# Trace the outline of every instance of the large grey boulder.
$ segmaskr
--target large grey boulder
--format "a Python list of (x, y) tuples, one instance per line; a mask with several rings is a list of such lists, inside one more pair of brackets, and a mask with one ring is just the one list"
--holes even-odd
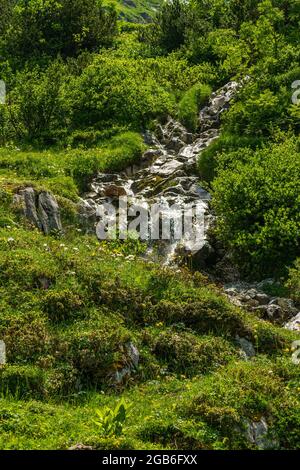
[(41, 230), (42, 230), (42, 225), (39, 219), (37, 210), (38, 202), (38, 197), (34, 189), (30, 187), (24, 190), (23, 195), (25, 207), (24, 206), (25, 212), (25, 214), (28, 220)]
[(50, 193), (46, 191), (42, 191), (38, 196), (38, 215), (40, 223), (45, 234), (48, 234), (54, 231), (62, 232), (62, 227), (59, 208), (58, 204), (54, 196)]
[(27, 187), (15, 195), (14, 202), (21, 207), (25, 216), (33, 225), (46, 234), (56, 231), (57, 232), (62, 232), (62, 226), (59, 207), (55, 197), (49, 191), (38, 191), (31, 187)]

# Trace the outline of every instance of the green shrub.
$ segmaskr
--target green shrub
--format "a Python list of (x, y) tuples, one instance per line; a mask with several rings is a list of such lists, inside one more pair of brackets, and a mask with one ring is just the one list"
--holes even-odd
[(210, 86), (201, 84), (196, 84), (191, 88), (187, 91), (186, 91), (178, 105), (178, 115), (179, 119), (184, 126), (191, 131), (195, 132), (199, 124), (199, 116), (198, 116), (200, 108), (204, 106), (205, 102), (209, 100), (208, 99), (212, 91)]
[(126, 359), (124, 346), (128, 341), (130, 337), (129, 333), (122, 327), (114, 328), (107, 324), (96, 323), (90, 322), (88, 325), (84, 323), (80, 323), (60, 334), (58, 338), (58, 345), (59, 357), (71, 365), (77, 370), (82, 386), (98, 388), (108, 387), (110, 379)]
[(198, 171), (201, 178), (210, 183), (215, 177), (218, 166), (220, 153), (226, 156), (230, 160), (230, 153), (235, 151), (240, 153), (240, 149), (247, 147), (254, 149), (262, 144), (262, 139), (254, 137), (246, 137), (235, 135), (231, 135), (223, 134), (221, 137), (214, 141), (205, 149), (200, 154), (198, 160)]
[(26, 398), (33, 396), (36, 398), (42, 398), (44, 393), (45, 373), (40, 368), (32, 366), (10, 365), (0, 369), (0, 391), (5, 396), (12, 396), (18, 399)]
[(74, 317), (82, 308), (84, 304), (83, 300), (80, 294), (71, 288), (68, 289), (65, 288), (61, 289), (51, 289), (46, 292), (43, 298), (42, 303), (42, 307), (44, 311), (48, 314), (50, 320), (54, 322), (59, 322)]
[(7, 53), (23, 62), (33, 57), (56, 57), (57, 55), (74, 56), (85, 50), (96, 50), (101, 46), (110, 44), (116, 32), (116, 22), (117, 16), (114, 8), (110, 5), (102, 6), (102, 1), (84, 0), (64, 0), (59, 3), (54, 1), (42, 2), (34, 0), (20, 0), (12, 9), (9, 18), (9, 27), (6, 33), (5, 49)]
[(226, 363), (236, 355), (235, 350), (228, 342), (221, 338), (217, 338), (212, 336), (208, 336), (198, 337), (190, 333), (182, 331), (178, 331), (174, 328), (159, 332), (155, 331), (154, 334), (152, 349), (155, 355), (165, 363), (170, 371), (190, 377), (196, 375), (206, 373)]
[[(299, 367), (293, 364), (289, 359), (284, 361), (285, 378), (280, 371), (282, 365), (277, 369), (276, 364), (271, 363), (265, 359), (261, 358), (253, 362), (248, 362), (233, 363), (222, 370), (214, 373), (202, 381), (200, 394), (188, 405), (188, 414), (206, 422), (220, 433), (220, 441), (226, 436), (229, 440), (229, 447), (234, 449), (249, 448), (250, 444), (246, 439), (245, 426), (248, 421), (258, 422), (262, 416), (266, 419), (269, 425), (269, 433), (266, 439), (270, 447), (281, 448), (299, 448), (299, 438), (296, 434), (296, 427), (299, 423), (300, 409), (299, 397), (296, 382), (288, 384), (290, 380), (295, 378), (295, 373), (299, 378)], [(288, 437), (283, 428), (285, 422), (290, 424)]]
[(6, 343), (6, 348), (7, 360), (11, 363), (32, 363), (47, 354), (51, 347), (51, 337), (49, 333), (46, 321), (37, 314), (31, 313), (19, 313), (9, 316), (3, 315), (0, 322), (0, 331), (1, 339)]
[(74, 127), (79, 128), (94, 126), (98, 129), (103, 129), (113, 125), (128, 125), (132, 128), (139, 129), (155, 117), (165, 116), (174, 109), (175, 99), (170, 90), (162, 86), (155, 76), (155, 67), (152, 61), (130, 59), (103, 54), (96, 57), (92, 64), (85, 68), (81, 76), (71, 81), (69, 90), (73, 111), (72, 119)]
[[(16, 247), (17, 243), (12, 240), (11, 242), (7, 242), (8, 251), (2, 251), (0, 257), (0, 278), (1, 282), (9, 284), (18, 283), (21, 288), (42, 289), (49, 287), (55, 280), (58, 273), (58, 266), (50, 253), (41, 247), (35, 251), (31, 251)], [(13, 251), (14, 256), (11, 255)]]
[(292, 298), (298, 303), (300, 303), (300, 260), (298, 257), (292, 268), (290, 268), (289, 272), (289, 276), (286, 285)]
[(155, 322), (160, 321), (164, 322), (168, 325), (176, 323), (183, 323), (188, 327), (199, 333), (214, 332), (218, 334), (233, 334), (244, 333), (247, 328), (239, 311), (228, 304), (225, 298), (219, 297), (207, 292), (203, 291), (203, 297), (197, 301), (191, 299), (185, 302), (162, 300), (149, 311), (145, 313), (145, 320), (149, 322)]

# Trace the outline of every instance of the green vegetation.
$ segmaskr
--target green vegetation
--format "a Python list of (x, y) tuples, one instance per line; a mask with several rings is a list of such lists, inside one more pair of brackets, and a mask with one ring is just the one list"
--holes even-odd
[(274, 144), (254, 152), (249, 149), (240, 149), (236, 152), (225, 154), (221, 160), (224, 168), (219, 170), (218, 175), (213, 184), (215, 197), (215, 204), (217, 211), (222, 218), (219, 225), (220, 236), (224, 238), (234, 249), (245, 271), (253, 267), (260, 268), (262, 275), (270, 275), (279, 274), (281, 269), (292, 262), (298, 254), (299, 248), (299, 190), (300, 161), (297, 138), (288, 138), (282, 142)]
[(117, 11), (121, 19), (125, 19), (127, 21), (134, 22), (147, 23), (152, 21), (156, 14), (159, 10), (161, 4), (161, 0), (116, 0), (117, 6)]
[[(202, 0), (165, 2), (150, 22), (150, 17), (161, 1), (116, 2), (95, 0), (2, 0), (0, 7), (0, 79), (7, 83), (6, 105), (0, 104), (0, 337), (6, 344), (7, 364), (0, 366), (0, 449), (67, 449), (80, 443), (95, 449), (255, 449), (259, 448), (300, 449), (299, 367), (291, 361), (292, 345), (299, 335), (262, 319), (260, 311), (248, 313), (232, 304), (217, 286), (203, 274), (184, 268), (170, 269), (142, 258), (146, 247), (137, 240), (98, 242), (95, 236), (86, 234), (78, 210), (78, 199), (90, 189), (90, 182), (97, 173), (119, 173), (140, 161), (147, 147), (141, 133), (165, 122), (168, 116), (178, 119), (190, 132), (199, 133), (199, 109), (206, 105), (211, 92), (232, 79), (244, 83), (228, 110), (221, 115), (220, 137), (200, 154), (196, 171), (212, 194), (218, 222), (213, 234), (217, 242), (244, 275), (258, 280), (270, 276), (280, 280), (277, 290), (300, 304), (299, 196), (300, 190), (299, 104), (292, 104), (292, 82), (300, 79), (299, 22), (299, 0), (244, 0)], [(20, 191), (26, 187), (52, 192), (60, 206), (64, 232), (45, 235), (30, 225), (17, 201)], [(260, 444), (249, 441), (249, 425), (267, 420), (268, 434)], [(241, 348), (241, 339), (252, 343), (256, 356), (246, 358)]]
[(178, 105), (178, 115), (179, 119), (186, 128), (191, 131), (195, 132), (199, 124), (198, 121), (198, 114), (200, 109), (204, 107), (205, 103), (207, 102), (212, 92), (211, 88), (207, 85), (196, 84), (184, 94)]

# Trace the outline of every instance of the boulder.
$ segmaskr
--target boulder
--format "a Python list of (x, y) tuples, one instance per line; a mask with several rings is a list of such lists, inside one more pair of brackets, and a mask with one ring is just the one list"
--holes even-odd
[(132, 342), (127, 342), (124, 347), (124, 362), (123, 367), (120, 368), (115, 372), (111, 375), (110, 380), (111, 384), (115, 386), (120, 386), (130, 378), (133, 372), (137, 369), (139, 364), (140, 354), (138, 350)]
[(46, 234), (56, 231), (58, 232), (62, 232), (62, 228), (59, 207), (55, 197), (49, 191), (36, 191), (33, 187), (28, 187), (16, 194), (14, 198), (14, 202), (22, 207), (25, 217), (35, 226)]

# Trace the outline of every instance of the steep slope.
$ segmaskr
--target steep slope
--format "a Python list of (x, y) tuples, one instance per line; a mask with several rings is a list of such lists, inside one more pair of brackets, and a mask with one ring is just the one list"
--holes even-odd
[(162, 4), (162, 0), (119, 0), (117, 1), (120, 13), (120, 17), (128, 21), (135, 22), (147, 22), (151, 21), (151, 18), (155, 15), (158, 10), (160, 5)]

